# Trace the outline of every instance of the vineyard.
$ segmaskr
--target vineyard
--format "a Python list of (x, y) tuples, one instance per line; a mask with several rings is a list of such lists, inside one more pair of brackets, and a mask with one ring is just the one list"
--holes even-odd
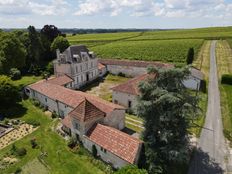
[(150, 60), (155, 61), (170, 62), (179, 65), (184, 65), (185, 63), (187, 53), (189, 48), (193, 47), (195, 51), (195, 56), (196, 58), (198, 53), (204, 41), (205, 40), (222, 39), (227, 38), (232, 46), (232, 27), (218, 27), (216, 28), (205, 28), (201, 29), (181, 30), (154, 31), (144, 32), (133, 32), (117, 33), (95, 34), (87, 34), (71, 36), (67, 36), (68, 39), (71, 45), (79, 44), (83, 44), (87, 46), (97, 54), (99, 58), (129, 59), (142, 60)]

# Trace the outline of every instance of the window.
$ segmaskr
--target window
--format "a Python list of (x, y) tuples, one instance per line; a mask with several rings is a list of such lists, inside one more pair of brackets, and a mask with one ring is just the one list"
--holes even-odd
[(91, 69), (93, 66), (93, 62), (91, 62)]
[(75, 129), (79, 130), (80, 128), (80, 127), (79, 123), (75, 122)]
[(80, 65), (80, 70), (82, 73), (82, 65)]
[(79, 82), (79, 78), (77, 76), (76, 81), (78, 84)]
[(104, 149), (104, 153), (108, 152), (106, 151), (108, 150)]
[(102, 152), (104, 150), (102, 146), (101, 149)]
[(76, 66), (76, 73), (78, 73), (78, 66)]
[(86, 63), (86, 71), (88, 68), (88, 63)]
[(83, 82), (83, 76), (81, 74), (81, 82)]
[(47, 98), (45, 98), (45, 102), (47, 102)]
[(113, 103), (118, 104), (118, 101), (116, 100), (113, 101), (115, 102)]
[(128, 108), (131, 108), (132, 104), (132, 103), (129, 99), (128, 101)]

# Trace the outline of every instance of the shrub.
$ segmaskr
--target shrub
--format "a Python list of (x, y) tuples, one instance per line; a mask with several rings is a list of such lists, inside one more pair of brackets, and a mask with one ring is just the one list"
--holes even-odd
[(37, 145), (36, 139), (31, 139), (30, 142), (33, 149), (37, 147), (38, 143)]
[(5, 118), (4, 120), (4, 124), (7, 125), (9, 123), (9, 119)]
[(118, 76), (125, 77), (127, 76), (123, 73), (121, 72), (120, 72), (119, 71)]
[(10, 76), (12, 80), (16, 80), (21, 79), (21, 74), (20, 70), (19, 70), (16, 68), (11, 68), (10, 71)]
[(77, 142), (77, 140), (73, 137), (71, 137), (68, 142), (68, 144), (67, 142), (68, 147), (72, 148), (76, 146)]
[(21, 168), (17, 168), (15, 172), (13, 173), (15, 174), (19, 174), (23, 171), (22, 170)]
[(54, 110), (52, 113), (52, 116), (50, 117), (54, 118), (58, 118), (58, 116), (56, 112)]
[(27, 120), (26, 123), (32, 125), (34, 126), (32, 127), (35, 127), (40, 126), (40, 122), (36, 120), (34, 120), (30, 119), (32, 120)]
[(194, 59), (194, 48), (189, 48), (186, 61), (187, 65), (192, 64), (192, 63)]
[(15, 144), (12, 144), (12, 146), (10, 150), (10, 152), (12, 155), (16, 154), (17, 148)]
[(221, 78), (221, 83), (224, 84), (232, 85), (232, 75), (230, 74), (223, 74)]
[(201, 80), (200, 85), (200, 90), (204, 93), (208, 92), (207, 91), (206, 82), (206, 80)]
[(25, 148), (18, 148), (16, 151), (17, 156), (22, 156), (26, 155), (27, 152)]
[(32, 99), (31, 100), (32, 104), (37, 107), (41, 106), (40, 105), (40, 102), (38, 100)]
[(96, 146), (94, 145), (92, 145), (92, 153), (95, 158), (97, 157), (97, 152), (98, 154)]

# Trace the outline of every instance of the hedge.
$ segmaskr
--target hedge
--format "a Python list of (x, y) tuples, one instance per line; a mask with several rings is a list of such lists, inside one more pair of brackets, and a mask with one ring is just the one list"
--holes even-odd
[(223, 74), (221, 78), (221, 83), (224, 84), (232, 85), (232, 75), (230, 74)]

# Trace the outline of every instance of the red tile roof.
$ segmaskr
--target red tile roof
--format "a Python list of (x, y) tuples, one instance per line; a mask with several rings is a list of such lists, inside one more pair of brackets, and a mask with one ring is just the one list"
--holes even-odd
[(105, 117), (105, 113), (100, 110), (94, 105), (89, 101), (86, 99), (84, 100), (72, 111), (68, 114), (68, 116), (78, 119), (79, 121), (83, 121), (83, 122), (91, 120), (95, 118), (101, 118)]
[(136, 157), (139, 152), (140, 146), (142, 143), (142, 141), (123, 132), (114, 128), (100, 124), (96, 124), (87, 135), (87, 138), (96, 144), (100, 146), (124, 160), (132, 164), (134, 164), (136, 159)]
[(148, 74), (145, 74), (138, 76), (126, 82), (112, 88), (110, 88), (114, 91), (122, 92), (125, 93), (135, 95), (139, 95), (139, 91), (138, 87), (139, 83), (149, 77), (149, 75)]
[(104, 66), (106, 65), (104, 65), (100, 63), (98, 63), (98, 69), (101, 70), (107, 67)]
[(63, 86), (69, 83), (73, 82), (73, 79), (70, 77), (66, 75), (61, 75), (63, 76), (55, 77), (48, 79), (48, 82), (54, 84)]
[(150, 61), (146, 61), (130, 60), (124, 60), (108, 59), (98, 59), (98, 62), (104, 65), (112, 65), (129, 66), (140, 67), (147, 68), (149, 66), (153, 66), (163, 68), (170, 68), (174, 67), (174, 65), (165, 63)]
[(99, 109), (105, 113), (109, 113), (116, 109), (123, 109), (125, 108), (121, 106), (104, 100), (98, 97), (79, 91), (72, 90), (64, 87), (62, 86), (56, 85), (43, 80), (28, 86), (30, 88), (54, 100), (57, 100), (73, 108), (76, 108), (82, 102), (86, 99), (88, 99), (94, 105)]

